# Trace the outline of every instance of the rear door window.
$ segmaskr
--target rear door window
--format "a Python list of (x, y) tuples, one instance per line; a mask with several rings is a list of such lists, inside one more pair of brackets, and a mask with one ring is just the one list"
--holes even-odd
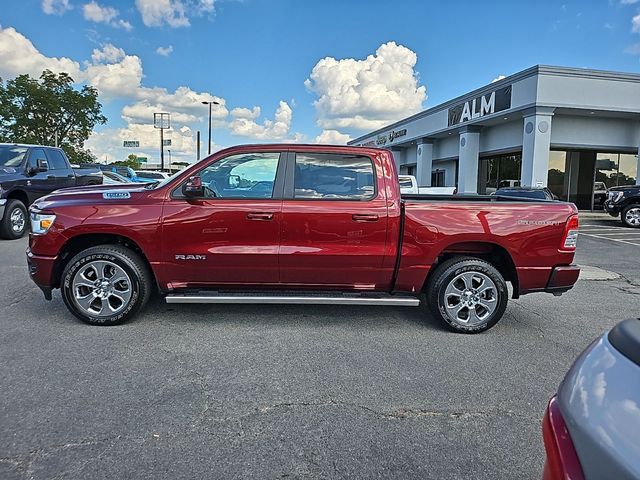
[(313, 153), (297, 153), (295, 161), (294, 184), (294, 199), (301, 199), (364, 200), (372, 199), (375, 195), (374, 170), (372, 161), (369, 157), (356, 155)]

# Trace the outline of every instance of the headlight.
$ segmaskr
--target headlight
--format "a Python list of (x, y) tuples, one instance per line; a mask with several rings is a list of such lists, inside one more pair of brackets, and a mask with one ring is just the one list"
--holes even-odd
[(624, 193), (623, 191), (611, 191), (607, 193), (609, 198), (608, 198), (611, 202), (615, 203), (617, 202), (623, 197)]
[(57, 215), (51, 214), (47, 214), (39, 212), (32, 211), (30, 215), (31, 225), (33, 235), (42, 235), (46, 234), (55, 221)]

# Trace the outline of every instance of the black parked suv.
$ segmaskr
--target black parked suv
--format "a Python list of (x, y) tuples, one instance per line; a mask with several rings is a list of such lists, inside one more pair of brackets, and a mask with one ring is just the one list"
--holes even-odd
[(620, 216), (624, 225), (635, 228), (640, 228), (640, 185), (626, 185), (628, 186), (610, 187), (608, 193), (608, 197), (604, 204), (605, 210), (611, 215), (615, 217)]
[(0, 237), (7, 239), (16, 239), (22, 237), (28, 230), (28, 216), (27, 209), (30, 204), (38, 198), (48, 194), (55, 190), (68, 187), (102, 184), (103, 180), (102, 174), (98, 168), (72, 168), (63, 150), (59, 148), (33, 145), (11, 144), (0, 144)]

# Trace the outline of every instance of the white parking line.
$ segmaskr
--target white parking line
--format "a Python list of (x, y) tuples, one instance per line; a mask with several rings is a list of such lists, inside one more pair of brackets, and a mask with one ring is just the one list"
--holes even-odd
[(582, 233), (582, 235), (593, 238), (603, 239), (615, 242), (627, 244), (636, 246), (640, 246), (640, 236), (637, 238), (628, 238), (623, 240), (623, 239), (607, 237), (599, 235), (589, 234)]
[(584, 233), (586, 235), (640, 235), (640, 232), (627, 229), (624, 230), (626, 231), (609, 231), (603, 232), (599, 230), (579, 230), (580, 233)]

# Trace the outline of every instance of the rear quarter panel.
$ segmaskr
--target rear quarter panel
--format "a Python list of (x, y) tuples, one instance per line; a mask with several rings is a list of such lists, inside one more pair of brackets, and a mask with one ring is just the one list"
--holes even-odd
[(572, 264), (574, 253), (559, 250), (568, 216), (578, 212), (573, 204), (565, 203), (442, 201), (427, 202), (405, 201), (405, 224), (400, 266), (396, 288), (402, 291), (417, 291), (422, 288), (430, 268), (442, 253), (448, 250), (466, 249), (469, 243), (490, 243), (504, 248), (509, 254), (516, 268), (521, 293), (546, 287), (553, 266)]

